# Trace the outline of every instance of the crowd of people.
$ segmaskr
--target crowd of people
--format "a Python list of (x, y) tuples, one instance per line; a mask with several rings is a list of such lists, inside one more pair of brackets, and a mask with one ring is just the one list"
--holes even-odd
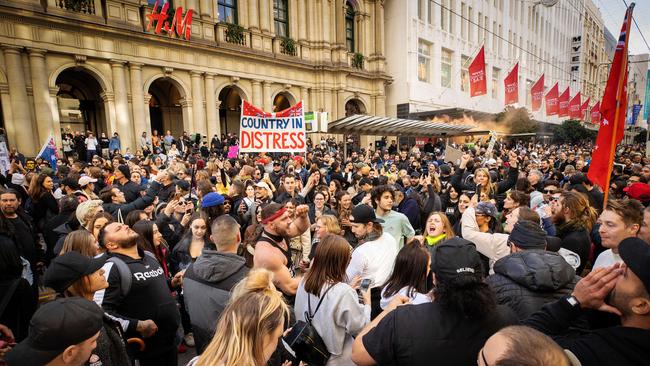
[(423, 146), (401, 146), (384, 138), (375, 147), (346, 151), (332, 137), (311, 143), (304, 154), (260, 153), (227, 158), (228, 148), (237, 143), (235, 136), (216, 136), (208, 143), (195, 135), (143, 134), (134, 153), (122, 146), (118, 134), (63, 133), (63, 153), (55, 166), (42, 159), (27, 159), (13, 148), (10, 168), (0, 179), (0, 365), (178, 365), (178, 354), (194, 346), (197, 356), (187, 365), (425, 365), (643, 365), (650, 360), (650, 212), (650, 161), (641, 145), (619, 146), (607, 196), (587, 178), (592, 144), (544, 144), (533, 141), (500, 141), (489, 147), (486, 140), (452, 146), (463, 155), (452, 162), (444, 144), (431, 140)]

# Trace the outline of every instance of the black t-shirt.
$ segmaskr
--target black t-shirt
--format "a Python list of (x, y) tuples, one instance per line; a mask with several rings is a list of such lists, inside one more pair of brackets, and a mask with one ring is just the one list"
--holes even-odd
[(30, 228), (19, 216), (15, 218), (8, 218), (7, 220), (13, 225), (15, 241), (20, 255), (29, 261), (33, 270), (36, 263), (41, 259), (32, 234), (32, 230)]
[(518, 323), (512, 311), (505, 307), (499, 305), (497, 310), (487, 318), (482, 320), (470, 320), (455, 312), (447, 311), (435, 302), (417, 305), (408, 305), (399, 307), (390, 313), (374, 328), (363, 337), (363, 343), (370, 356), (380, 365), (430, 365), (434, 363), (444, 365), (476, 365), (478, 353), (488, 338), (504, 326)]

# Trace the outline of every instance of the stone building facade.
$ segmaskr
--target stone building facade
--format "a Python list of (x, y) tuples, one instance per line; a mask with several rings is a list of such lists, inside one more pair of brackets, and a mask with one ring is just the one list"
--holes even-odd
[[(50, 134), (60, 142), (61, 130), (90, 130), (96, 133), (119, 133), (124, 147), (135, 148), (142, 132), (171, 130), (176, 135), (184, 131), (201, 133), (209, 138), (214, 135), (237, 132), (242, 98), (269, 111), (283, 109), (302, 99), (306, 111), (327, 111), (333, 119), (357, 112), (385, 116), (385, 87), (390, 80), (385, 71), (384, 0), (160, 0), (154, 13), (155, 0), (5, 0), (0, 3), (0, 73), (1, 121), (10, 144), (26, 154), (34, 154)], [(177, 28), (166, 33), (163, 18), (161, 32), (156, 34), (156, 15), (161, 13), (164, 3), (169, 3), (167, 23)], [(189, 8), (194, 12), (187, 32), (188, 18), (183, 18)], [(183, 9), (178, 19), (171, 20), (179, 6)]]

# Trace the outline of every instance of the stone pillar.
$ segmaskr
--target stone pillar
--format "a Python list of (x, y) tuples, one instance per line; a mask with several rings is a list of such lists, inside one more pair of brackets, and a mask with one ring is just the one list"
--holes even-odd
[(272, 82), (266, 81), (264, 81), (263, 84), (263, 108), (265, 112), (272, 112), (273, 108), (273, 102), (271, 94), (271, 88)]
[(259, 11), (260, 27), (263, 33), (271, 33), (270, 20), (272, 19), (269, 12), (270, 4), (273, 2), (266, 0), (259, 0)]
[(309, 102), (309, 88), (307, 87), (302, 87), (300, 88), (301, 92), (301, 99), (303, 103), (303, 111), (310, 111), (311, 105)]
[[(237, 10), (238, 14), (238, 24), (244, 28), (244, 29), (248, 29), (249, 27), (249, 7), (245, 5), (246, 1), (247, 0), (244, 0), (242, 6), (238, 6)], [(215, 4), (218, 2), (214, 1), (212, 2)]]
[(192, 81), (192, 101), (193, 117), (194, 132), (202, 135), (206, 135), (206, 125), (204, 109), (204, 102), (203, 91), (204, 89), (202, 77), (202, 72), (192, 71), (190, 73)]
[(102, 100), (104, 105), (104, 110), (106, 114), (106, 127), (109, 134), (117, 130), (115, 101), (115, 97), (113, 92), (103, 92), (99, 94)]
[[(334, 9), (335, 9), (336, 43), (343, 45), (346, 43), (345, 22), (346, 2), (343, 0), (335, 0), (336, 3)], [(358, 30), (358, 25), (356, 25)]]
[(195, 133), (197, 132), (194, 126), (193, 120), (192, 105), (193, 103), (191, 99), (181, 98), (178, 102), (181, 106), (182, 110), (183, 124), (183, 130), (188, 132), (188, 134)]
[(262, 107), (263, 105), (262, 81), (260, 80), (253, 80), (251, 81), (252, 85), (252, 103), (257, 107)]
[(145, 101), (143, 89), (142, 70), (143, 63), (129, 62), (130, 76), (130, 86), (132, 101), (134, 138), (136, 146), (139, 144), (139, 139), (143, 132), (147, 132), (147, 136), (151, 136), (150, 129), (150, 124), (147, 123), (146, 115), (149, 111), (145, 109)]
[(442, 50), (440, 42), (435, 42), (432, 46), (431, 80), (430, 80), (433, 85), (435, 91), (434, 93), (438, 95), (440, 94), (441, 82), (441, 56)]
[(53, 125), (59, 127), (55, 127), (57, 132), (54, 139), (60, 139), (61, 135), (60, 133), (62, 128), (60, 122), (60, 116), (58, 102), (58, 98), (57, 96), (59, 91), (59, 87), (55, 87), (49, 88), (49, 92), (48, 94), (52, 115)]
[(206, 105), (207, 127), (207, 133), (208, 139), (211, 139), (211, 136), (215, 134), (219, 136), (221, 135), (220, 128), (215, 89), (214, 80), (215, 75), (211, 73), (205, 73), (205, 95)]
[(5, 58), (6, 72), (8, 80), (11, 104), (2, 109), (11, 109), (13, 117), (12, 121), (6, 121), (7, 124), (13, 124), (15, 129), (15, 139), (13, 143), (19, 151), (28, 156), (32, 156), (36, 154), (39, 146), (38, 137), (34, 133), (36, 129), (32, 120), (31, 109), (29, 105), (25, 80), (25, 74), (22, 66), (21, 51), (21, 47), (2, 45)]
[[(186, 4), (186, 8), (185, 6), (184, 10), (190, 9), (194, 9), (193, 10), (194, 15), (198, 17), (202, 13), (202, 9), (199, 9), (199, 5), (197, 0), (185, 0)], [(172, 15), (173, 17), (173, 12)]]
[(11, 97), (8, 85), (2, 85), (0, 88), (0, 103), (6, 108), (2, 108), (3, 116), (2, 116), (5, 123), (5, 128), (8, 142), (7, 143), (7, 149), (10, 146), (15, 146), (16, 142), (16, 126), (13, 121), (13, 115), (11, 107)]
[(45, 50), (37, 49), (28, 49), (31, 73), (35, 114), (38, 134), (38, 141), (43, 141), (51, 135), (54, 137), (58, 144), (60, 141), (60, 126), (54, 124), (53, 113), (50, 101), (51, 102), (47, 77), (47, 71), (45, 63)]
[(294, 40), (298, 38), (299, 34), (299, 29), (298, 31), (300, 19), (299, 10), (297, 3), (306, 1), (304, 0), (289, 0), (288, 4), (289, 8), (288, 10), (289, 20), (289, 37), (293, 38)]
[(213, 14), (212, 9), (211, 1), (209, 0), (200, 0), (200, 11), (199, 13), (199, 9), (193, 9), (194, 13), (200, 14), (201, 19), (211, 19)]
[(374, 20), (375, 34), (375, 47), (374, 54), (377, 55), (385, 56), (384, 33), (384, 7), (383, 2), (375, 2), (375, 16)]
[(461, 81), (460, 77), (462, 64), (461, 66), (462, 59), (460, 53), (457, 49), (452, 55), (451, 85), (452, 90), (460, 92), (460, 85)]
[[(135, 144), (133, 133), (133, 128), (131, 123), (127, 95), (128, 92), (126, 84), (126, 78), (124, 70), (124, 66), (125, 62), (120, 60), (110, 60), (113, 78), (113, 85), (115, 96), (116, 130), (119, 134), (123, 149), (129, 146), (133, 152)], [(109, 130), (107, 135), (111, 135), (116, 131), (111, 131)]]
[[(144, 125), (145, 123), (145, 130), (143, 131), (147, 132), (147, 136), (150, 138), (152, 136), (151, 131), (151, 117), (149, 107), (150, 109), (149, 104), (152, 97), (149, 93), (145, 93), (143, 97), (143, 106), (145, 113), (145, 120)], [(139, 144), (139, 139), (142, 135), (142, 131), (136, 135), (136, 140)]]
[(298, 32), (297, 37), (298, 41), (307, 41), (307, 20), (306, 5), (306, 1), (300, 0), (296, 2), (299, 4), (297, 8), (298, 18)]
[(259, 30), (259, 17), (258, 4), (258, 0), (248, 0), (248, 8), (249, 22), (249, 26), (251, 30)]
[(331, 40), (330, 36), (331, 32), (331, 16), (330, 9), (329, 0), (325, 0), (327, 1), (322, 1), (322, 39), (325, 43), (329, 43)]

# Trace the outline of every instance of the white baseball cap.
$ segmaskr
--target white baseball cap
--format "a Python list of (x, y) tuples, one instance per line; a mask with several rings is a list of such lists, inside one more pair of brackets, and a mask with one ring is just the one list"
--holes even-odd
[(91, 183), (97, 182), (97, 179), (92, 178), (88, 176), (84, 176), (80, 177), (78, 182), (79, 186), (83, 187)]

